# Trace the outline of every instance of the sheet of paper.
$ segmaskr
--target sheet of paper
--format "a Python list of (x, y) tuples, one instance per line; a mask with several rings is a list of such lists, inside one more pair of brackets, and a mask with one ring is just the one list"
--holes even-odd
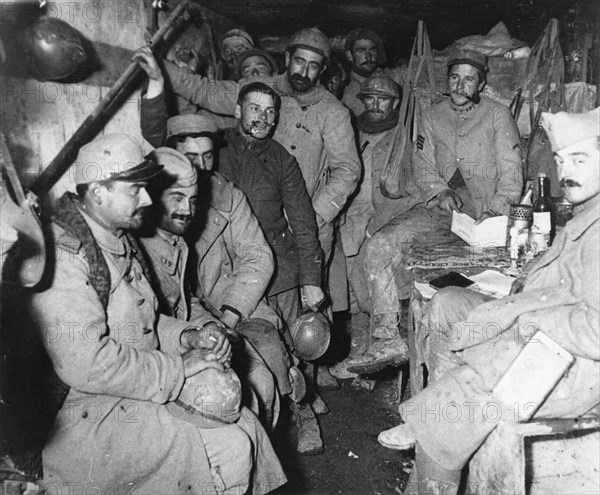
[(498, 216), (489, 218), (485, 220), (479, 225), (475, 225), (475, 220), (468, 215), (464, 213), (453, 211), (451, 230), (452, 231), (476, 249), (483, 250), (484, 248), (505, 246), (506, 242), (506, 233), (508, 222), (508, 216)]
[(475, 282), (480, 291), (494, 296), (501, 297), (509, 295), (512, 284), (515, 278), (493, 270), (487, 270), (479, 274), (468, 277)]

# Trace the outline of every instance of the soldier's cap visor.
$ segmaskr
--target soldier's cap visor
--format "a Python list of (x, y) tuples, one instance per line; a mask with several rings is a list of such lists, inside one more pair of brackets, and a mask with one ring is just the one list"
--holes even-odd
[(154, 160), (147, 158), (141, 163), (121, 173), (112, 174), (109, 179), (110, 180), (126, 182), (145, 182), (158, 175), (164, 167), (162, 165), (158, 165)]

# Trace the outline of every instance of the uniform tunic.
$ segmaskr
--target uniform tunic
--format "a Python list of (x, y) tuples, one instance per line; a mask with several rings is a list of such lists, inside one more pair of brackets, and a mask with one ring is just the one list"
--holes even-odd
[(244, 192), (275, 254), (275, 273), (269, 288), (269, 295), (273, 295), (300, 285), (321, 286), (321, 250), (319, 246), (315, 216), (298, 163), (278, 142), (270, 138), (251, 141), (242, 136), (237, 128), (230, 128), (225, 131), (226, 146), (220, 150), (219, 161), (219, 172)]
[[(305, 93), (295, 93), (288, 82), (286, 73), (275, 77), (255, 78), (272, 86), (281, 98), (280, 118), (273, 136), (299, 163), (314, 210), (318, 216), (321, 244), (327, 260), (331, 251), (332, 233), (331, 223), (338, 215), (356, 186), (361, 172), (349, 111), (320, 84)], [(217, 113), (233, 114), (239, 90), (248, 81), (242, 80), (238, 83), (227, 81), (209, 81), (205, 78), (189, 74), (167, 61), (165, 66), (174, 91), (192, 102)]]
[(433, 298), (427, 323), (429, 340), (440, 344), (433, 359), (433, 378), (438, 379), (400, 407), (403, 420), (409, 424), (426, 453), (446, 469), (460, 469), (500, 421), (515, 421), (514, 407), (529, 407), (522, 404), (501, 405), (489, 392), (521, 349), (524, 339), (539, 329), (576, 357), (574, 363), (535, 414), (533, 418), (574, 418), (588, 413), (597, 417), (600, 391), (600, 255), (599, 200), (597, 196), (586, 203), (575, 208), (574, 217), (557, 236), (552, 247), (542, 255), (526, 278), (523, 292), (500, 299), (483, 302), (483, 297), (468, 290), (446, 289)]
[[(137, 260), (131, 256), (133, 249), (122, 235), (108, 231), (84, 215), (107, 263), (111, 280), (110, 294), (106, 311), (89, 279), (90, 269), (82, 251), (64, 247), (73, 242), (64, 242), (66, 233), (56, 225), (53, 229), (56, 241), (56, 260), (50, 287), (32, 296), (32, 311), (57, 374), (71, 389), (54, 423), (43, 453), (44, 475), (43, 486), (50, 491), (70, 486), (73, 494), (85, 493), (92, 489), (106, 493), (218, 493), (199, 428), (171, 416), (164, 405), (178, 396), (185, 379), (179, 338), (187, 323), (157, 314), (157, 300)], [(254, 445), (254, 484), (263, 486), (257, 490), (264, 493), (283, 483), (285, 477), (258, 421), (247, 411), (236, 427), (249, 437)]]

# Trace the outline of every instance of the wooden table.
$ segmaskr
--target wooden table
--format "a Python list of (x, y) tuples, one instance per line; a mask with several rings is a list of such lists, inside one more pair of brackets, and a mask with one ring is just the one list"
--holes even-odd
[(408, 316), (408, 344), (410, 356), (409, 373), (411, 392), (413, 396), (426, 386), (426, 377), (425, 362), (421, 344), (424, 334), (422, 323), (428, 309), (428, 299), (424, 298), (414, 284), (414, 282), (428, 283), (432, 279), (451, 271), (458, 271), (468, 276), (477, 274), (489, 269), (496, 270), (502, 270), (509, 267), (510, 259), (508, 250), (503, 247), (486, 249), (482, 251), (476, 250), (450, 231), (439, 233), (431, 233), (414, 242), (408, 250), (407, 265), (412, 271), (413, 277), (413, 288), (411, 292)]

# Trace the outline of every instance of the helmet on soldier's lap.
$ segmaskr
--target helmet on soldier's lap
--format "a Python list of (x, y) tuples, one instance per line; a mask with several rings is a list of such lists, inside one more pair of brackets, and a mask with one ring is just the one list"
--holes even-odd
[(296, 356), (305, 361), (312, 361), (318, 359), (324, 354), (328, 347), (330, 342), (331, 334), (329, 322), (322, 313), (310, 311), (298, 317), (292, 326), (291, 330), (291, 334), (295, 349)]
[(242, 390), (240, 381), (236, 373), (231, 369), (223, 371), (212, 368), (208, 368), (193, 376), (186, 379), (180, 394), (176, 400), (167, 404), (169, 411), (175, 416), (201, 428), (214, 428), (237, 422), (241, 415)]
[(295, 33), (291, 38), (287, 49), (290, 53), (299, 48), (313, 51), (321, 55), (326, 59), (329, 59), (331, 52), (331, 45), (329, 40), (325, 34), (322, 31), (315, 27), (305, 28)]

